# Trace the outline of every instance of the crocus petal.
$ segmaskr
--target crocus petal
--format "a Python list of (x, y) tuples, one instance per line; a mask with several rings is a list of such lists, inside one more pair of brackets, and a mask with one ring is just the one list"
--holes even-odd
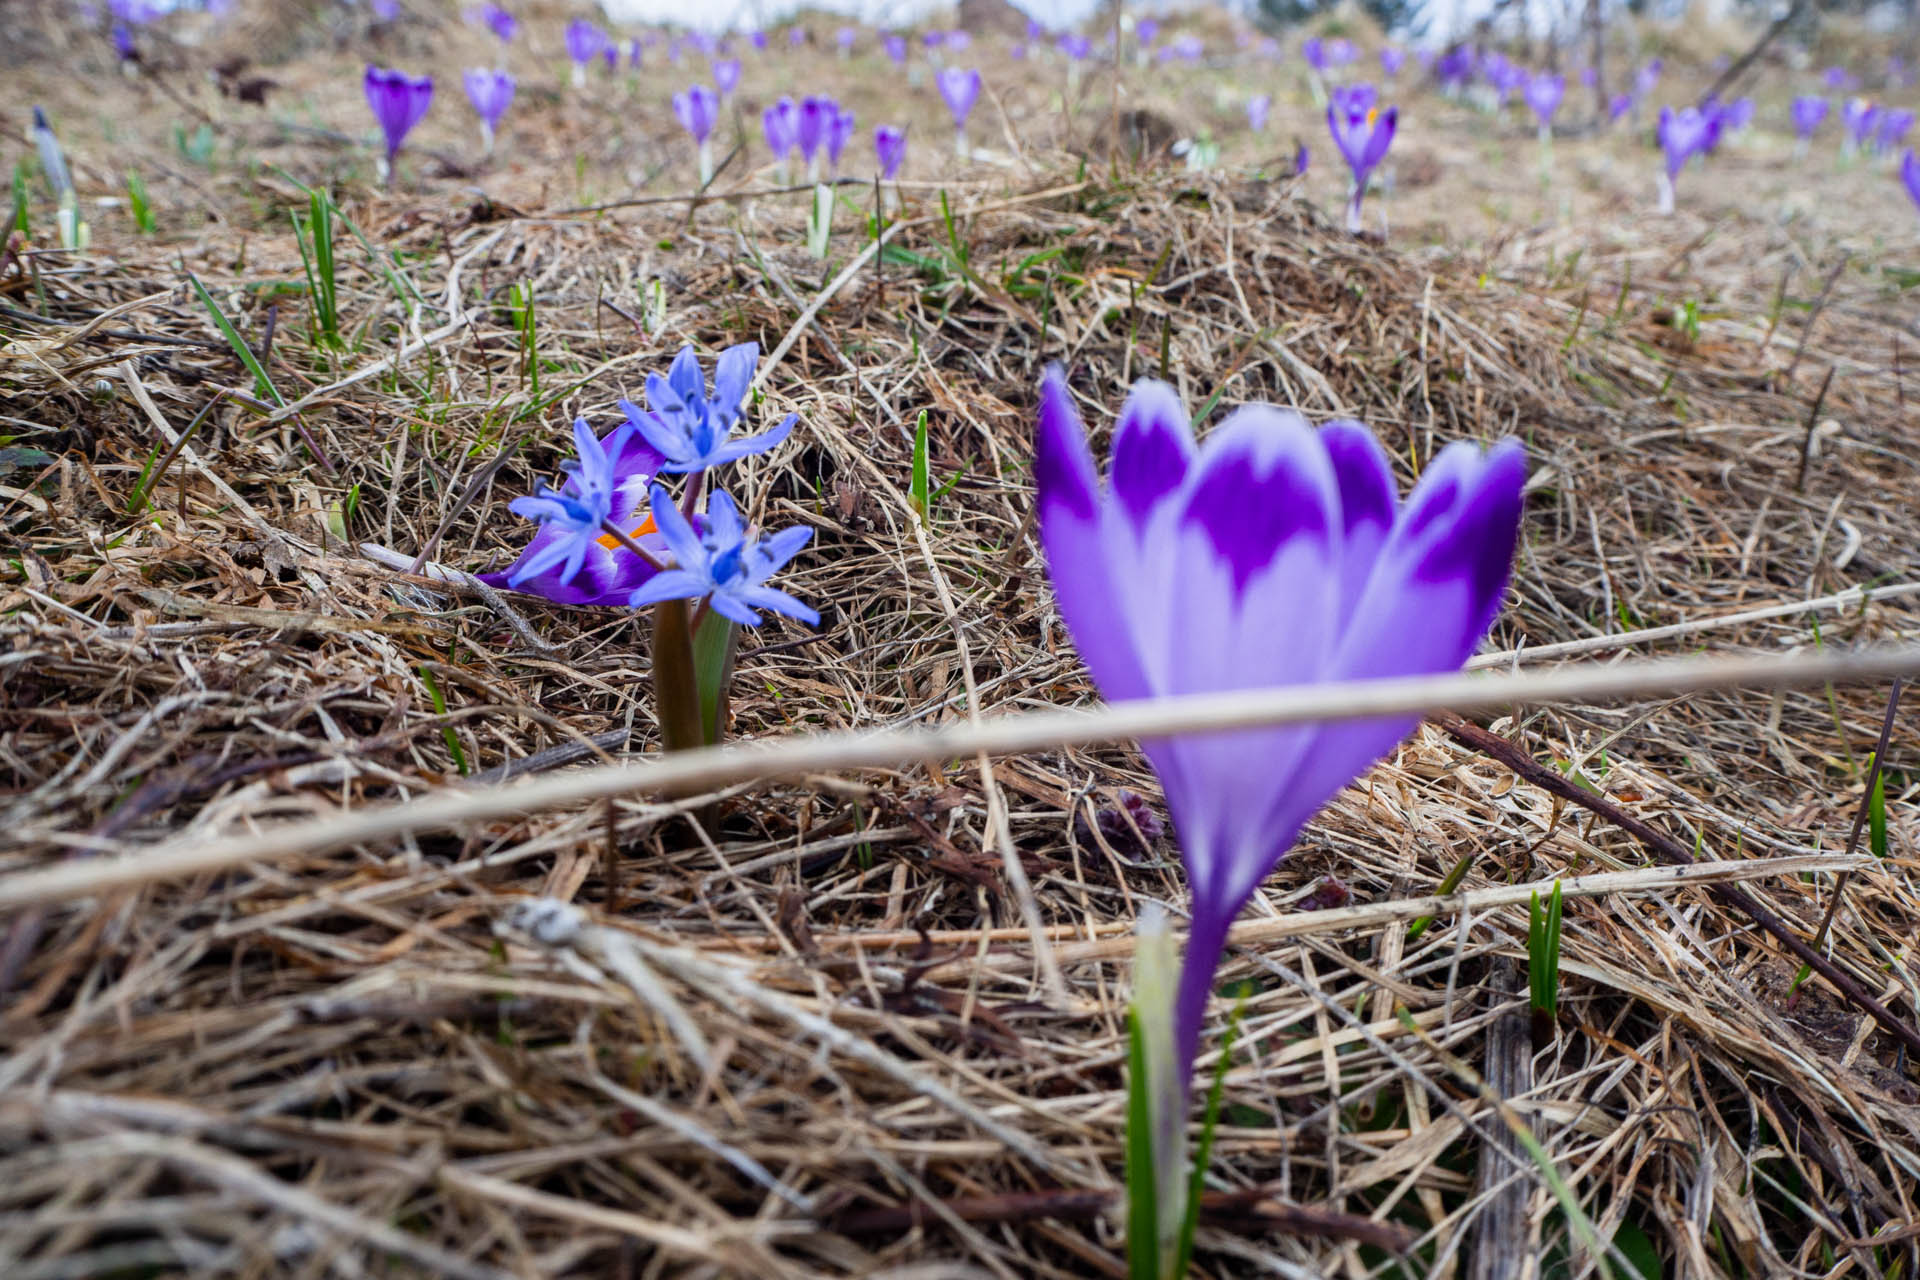
[(757, 586), (744, 589), (737, 593), (739, 599), (745, 604), (769, 611), (778, 613), (812, 625), (818, 625), (820, 619), (816, 611), (787, 593), (765, 586)]
[(630, 607), (638, 608), (671, 599), (695, 599), (705, 596), (711, 587), (701, 575), (684, 570), (671, 568), (659, 572), (630, 594), (627, 602)]
[(1109, 482), (1113, 495), (1143, 535), (1155, 508), (1184, 483), (1195, 446), (1187, 413), (1173, 389), (1160, 381), (1142, 380), (1132, 390), (1122, 410), (1112, 441)]
[(659, 530), (672, 552), (677, 565), (681, 569), (704, 573), (708, 559), (704, 546), (694, 529), (680, 512), (667, 491), (659, 485), (652, 485), (649, 491), (649, 503)]

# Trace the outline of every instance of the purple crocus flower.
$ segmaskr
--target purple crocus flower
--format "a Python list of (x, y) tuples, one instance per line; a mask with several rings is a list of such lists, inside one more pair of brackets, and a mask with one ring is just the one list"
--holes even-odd
[(1881, 109), (1863, 98), (1855, 97), (1847, 100), (1842, 109), (1842, 118), (1847, 134), (1847, 147), (1849, 151), (1860, 149), (1868, 144), (1878, 127), (1881, 115)]
[(723, 58), (713, 62), (711, 67), (716, 89), (722, 98), (730, 97), (738, 86), (741, 74), (741, 64), (738, 58)]
[(875, 129), (873, 137), (875, 151), (881, 179), (890, 181), (896, 178), (905, 158), (907, 137), (905, 128), (883, 124)]
[(1915, 123), (1915, 113), (1904, 109), (1888, 108), (1883, 112), (1875, 133), (1875, 148), (1884, 153), (1892, 153), (1902, 146), (1906, 136)]
[(572, 65), (572, 82), (576, 88), (584, 86), (586, 68), (593, 60), (601, 55), (607, 46), (609, 37), (597, 26), (584, 18), (575, 18), (565, 29), (565, 46)]
[(760, 435), (736, 440), (730, 439), (747, 395), (758, 356), (758, 344), (750, 342), (728, 348), (716, 358), (712, 396), (706, 393), (704, 375), (691, 345), (682, 348), (665, 377), (650, 372), (645, 382), (649, 411), (623, 399), (617, 403), (631, 425), (665, 459), (658, 469), (665, 473), (696, 473), (775, 448), (791, 431), (798, 417), (792, 413), (776, 427)]
[(1258, 94), (1249, 98), (1246, 109), (1250, 128), (1255, 132), (1264, 132), (1271, 107), (1271, 96), (1267, 94)]
[(1327, 118), (1333, 139), (1349, 166), (1353, 176), (1353, 187), (1347, 213), (1348, 230), (1356, 233), (1361, 230), (1361, 203), (1371, 174), (1387, 153), (1397, 126), (1397, 107), (1389, 107), (1382, 111), (1376, 106), (1377, 94), (1372, 85), (1362, 84), (1333, 90), (1329, 95)]
[(749, 36), (749, 41), (757, 51), (766, 51), (769, 41), (767, 31), (760, 29), (754, 29)]
[(938, 29), (925, 32), (922, 37), (923, 47), (928, 50), (937, 50), (943, 47), (946, 41), (946, 33)]
[(1565, 88), (1564, 78), (1556, 74), (1541, 71), (1526, 78), (1523, 91), (1525, 101), (1536, 117), (1543, 137), (1550, 135), (1553, 117), (1564, 98)]
[(808, 32), (804, 27), (796, 26), (789, 30), (788, 37), (790, 47), (798, 48), (808, 42)]
[(882, 44), (886, 56), (897, 67), (904, 67), (907, 61), (908, 53), (907, 42), (904, 37), (896, 33), (889, 33), (883, 37)]
[(1397, 78), (1407, 61), (1407, 54), (1396, 46), (1388, 45), (1381, 48), (1378, 55), (1383, 71), (1388, 78)]
[(835, 114), (829, 122), (825, 142), (827, 162), (830, 170), (837, 173), (841, 157), (847, 143), (853, 135), (856, 124), (855, 112), (836, 105)]
[(843, 26), (836, 31), (836, 43), (843, 55), (850, 53), (858, 40), (858, 31), (850, 26)]
[(780, 171), (782, 184), (786, 183), (788, 156), (797, 144), (798, 108), (791, 97), (783, 97), (763, 110), (763, 133), (769, 149)]
[(673, 96), (672, 103), (676, 117), (697, 143), (699, 180), (703, 187), (711, 181), (713, 174), (711, 136), (718, 118), (719, 100), (714, 91), (706, 86), (697, 84)]
[(1918, 209), (1920, 206), (1920, 160), (1911, 149), (1904, 153), (1900, 167), (1900, 174), (1904, 187)]
[(392, 22), (399, 16), (400, 10), (399, 0), (369, 0), (369, 7), (376, 19), (381, 22)]
[(1303, 42), (1301, 48), (1302, 57), (1314, 72), (1324, 75), (1329, 69), (1331, 64), (1324, 41), (1318, 37), (1310, 37)]
[(484, 3), (469, 12), (468, 19), (476, 25), (485, 26), (503, 44), (510, 43), (517, 32), (518, 22), (511, 13), (496, 3)]
[(407, 135), (425, 115), (431, 103), (434, 87), (431, 77), (413, 78), (400, 71), (379, 68), (369, 64), (364, 73), (364, 93), (385, 138), (385, 162), (387, 179), (391, 181), (397, 156)]
[(112, 28), (111, 35), (118, 60), (123, 63), (138, 62), (138, 54), (129, 26), (123, 23), (115, 23)]
[(963, 29), (954, 29), (947, 33), (945, 41), (945, 48), (952, 52), (962, 52), (970, 47), (972, 40), (971, 34)]
[(807, 526), (793, 526), (763, 537), (750, 534), (733, 499), (721, 491), (709, 498), (704, 529), (698, 529), (679, 512), (667, 491), (655, 484), (650, 498), (663, 538), (672, 552), (673, 565), (653, 576), (629, 596), (628, 605), (635, 608), (674, 599), (706, 599), (716, 614), (744, 626), (758, 626), (762, 620), (756, 609), (779, 613), (817, 626), (818, 613), (789, 594), (767, 586), (766, 581), (805, 547), (813, 532)]
[[(1258, 403), (1238, 409), (1196, 446), (1187, 411), (1172, 388), (1151, 380), (1136, 384), (1115, 425), (1104, 486), (1063, 373), (1056, 365), (1043, 378), (1035, 447), (1038, 527), (1060, 614), (1098, 690), (1110, 701), (1438, 673), (1458, 669), (1484, 638), (1502, 603), (1519, 531), (1526, 460), (1517, 442), (1504, 440), (1486, 451), (1459, 440), (1439, 452), (1404, 503), (1399, 501), (1390, 456), (1362, 424), (1337, 420), (1316, 431), (1291, 410)], [(1150, 1055), (1157, 1045), (1171, 1056), (1163, 1094), (1152, 1102), (1157, 1156), (1179, 1171), (1190, 1075), (1229, 926), (1318, 809), (1415, 729), (1417, 717), (1409, 716), (1192, 734), (1143, 741), (1140, 748), (1159, 777), (1180, 843), (1191, 897), (1190, 933), (1176, 983), (1168, 976), (1161, 1007), (1136, 1006)]]
[(1633, 108), (1635, 101), (1631, 94), (1623, 92), (1614, 94), (1608, 104), (1608, 122), (1616, 122)]
[(798, 109), (795, 139), (802, 156), (810, 168), (814, 168), (838, 112), (838, 105), (832, 98), (821, 95), (810, 95), (803, 100)]
[(1056, 43), (1058, 48), (1073, 62), (1083, 62), (1092, 55), (1092, 44), (1088, 38), (1078, 33), (1069, 32), (1061, 34)]
[(1137, 21), (1135, 32), (1138, 44), (1143, 48), (1152, 45), (1160, 32), (1160, 23), (1155, 19), (1148, 16)]
[(1672, 214), (1674, 206), (1674, 185), (1679, 173), (1694, 154), (1703, 152), (1710, 144), (1713, 130), (1710, 118), (1697, 108), (1689, 106), (1676, 110), (1670, 107), (1662, 107), (1656, 132), (1665, 155), (1665, 165), (1660, 192), (1660, 209), (1662, 213)]
[(1811, 138), (1829, 113), (1830, 104), (1823, 96), (1803, 95), (1794, 99), (1791, 109), (1792, 120), (1797, 136), (1804, 140)]
[(1853, 82), (1853, 78), (1845, 68), (1836, 65), (1827, 68), (1823, 74), (1823, 83), (1830, 90), (1840, 91), (1850, 87)]
[(1311, 159), (1310, 147), (1304, 142), (1298, 142), (1294, 158), (1294, 177), (1304, 176), (1309, 170)]
[(480, 119), (483, 142), (487, 153), (492, 152), (499, 122), (515, 96), (516, 84), (513, 76), (505, 71), (478, 67), (467, 69), (464, 74), (464, 85), (471, 104)]
[(966, 139), (966, 123), (981, 90), (981, 73), (976, 69), (944, 68), (938, 73), (939, 90), (949, 110), (955, 125), (957, 150), (963, 157), (968, 154)]
[(603, 531), (609, 519), (660, 560), (668, 548), (649, 518), (643, 518), (650, 483), (662, 458), (629, 424), (624, 423), (599, 440), (582, 418), (573, 425), (578, 458), (564, 465), (567, 480), (557, 491), (543, 484), (535, 496), (516, 499), (509, 505), (515, 513), (539, 522), (539, 528), (516, 560), (504, 571), (477, 575), (487, 586), (515, 589), (565, 605), (592, 606), (625, 605), (631, 594), (657, 573), (657, 568)]

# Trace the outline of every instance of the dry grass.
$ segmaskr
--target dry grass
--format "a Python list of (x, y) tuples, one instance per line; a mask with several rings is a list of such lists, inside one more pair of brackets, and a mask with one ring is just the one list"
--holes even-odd
[[(949, 175), (954, 233), (920, 190), (885, 256), (800, 319), (862, 242), (846, 216), (831, 265), (805, 256), (799, 195), (570, 214), (564, 162), (584, 109), (533, 98), (518, 136), (547, 138), (548, 198), (518, 169), (480, 205), (457, 176), (393, 195), (348, 185), (342, 200), (425, 299), (412, 312), (351, 241), (340, 285), (357, 350), (313, 347), (301, 296), (262, 286), (301, 278), (280, 177), (225, 171), (207, 194), (227, 222), (147, 240), (106, 223), (94, 257), (40, 253), (0, 283), (0, 409), (11, 444), (0, 504), (12, 553), (0, 590), (0, 764), (8, 791), (0, 874), (182, 836), (226, 834), (455, 784), (460, 765), (495, 777), (653, 748), (644, 641), (631, 618), (472, 595), (360, 555), (362, 541), (474, 571), (504, 563), (521, 532), (504, 504), (556, 466), (573, 413), (601, 424), (681, 342), (783, 344), (755, 420), (800, 413), (793, 441), (732, 478), (763, 520), (818, 530), (788, 586), (827, 615), (817, 633), (771, 624), (741, 654), (736, 731), (753, 737), (1079, 703), (1093, 695), (1052, 610), (1030, 525), (1029, 414), (1040, 365), (1061, 358), (1094, 406), (1162, 369), (1193, 406), (1265, 398), (1372, 423), (1411, 473), (1446, 440), (1521, 435), (1534, 462), (1523, 554), (1495, 647), (1540, 646), (1920, 578), (1915, 444), (1895, 352), (1915, 336), (1912, 306), (1876, 251), (1829, 222), (1781, 229), (1735, 212), (1656, 225), (1553, 223), (1467, 253), (1405, 252), (1342, 236), (1285, 184), (1078, 165), (1024, 124), (1014, 167)], [(9, 921), (0, 1089), (0, 1273), (7, 1275), (1120, 1275), (1115, 1225), (1053, 1195), (1118, 1186), (1128, 927), (1142, 903), (1182, 898), (1174, 848), (1118, 848), (1084, 820), (1125, 790), (1158, 793), (1132, 750), (1090, 749), (729, 790), (712, 839), (688, 817), (710, 797), (552, 812), (76, 903)], [(1330, 807), (1258, 897), (1224, 976), (1249, 983), (1213, 1171), (1227, 1202), (1201, 1242), (1207, 1274), (1393, 1275), (1395, 1262), (1341, 1213), (1406, 1231), (1404, 1274), (1463, 1274), (1477, 1255), (1560, 1276), (1593, 1273), (1537, 1166), (1497, 1155), (1505, 1118), (1529, 1123), (1599, 1234), (1684, 1276), (1911, 1272), (1920, 1132), (1913, 1067), (1891, 1038), (1815, 982), (1790, 1001), (1793, 960), (1701, 888), (1653, 872), (1568, 899), (1562, 1022), (1503, 1106), (1481, 1092), (1491, 1031), (1524, 1004), (1525, 909), (1476, 896), (1416, 936), (1387, 904), (1426, 893), (1465, 855), (1468, 890), (1645, 869), (1646, 848), (1429, 726)], [(1495, 727), (1718, 864), (1806, 939), (1820, 924), (1860, 792), (1885, 690), (1708, 695), (1619, 707), (1557, 706)], [(1909, 952), (1919, 919), (1910, 727), (1890, 760), (1891, 859), (1856, 867), (1829, 950), (1909, 1022), (1920, 1004)], [(1737, 625), (1664, 645), (1768, 650), (1915, 638), (1920, 622), (1909, 596)], [(184, 261), (257, 342), (271, 323), (275, 384), (304, 411), (270, 423), (236, 396), (249, 382), (182, 284)], [(906, 504), (909, 423), (925, 409), (942, 496), (923, 540)], [(1003, 866), (1002, 831), (1030, 884), (1062, 981), (1050, 987)], [(591, 924), (543, 946), (519, 908), (540, 897), (576, 903)], [(523, 282), (537, 295), (538, 395), (506, 299)], [(157, 448), (206, 414), (141, 511), (129, 507)], [(1330, 878), (1374, 913), (1316, 931)], [(668, 332), (631, 325), (649, 278), (667, 282)], [(263, 158), (326, 155), (234, 123)], [(1517, 1194), (1509, 1235), (1475, 1234)], [(1801, 475), (1812, 399), (1834, 372)], [(919, 1204), (919, 1227), (867, 1211)], [(1585, 174), (1605, 151), (1562, 154)]]

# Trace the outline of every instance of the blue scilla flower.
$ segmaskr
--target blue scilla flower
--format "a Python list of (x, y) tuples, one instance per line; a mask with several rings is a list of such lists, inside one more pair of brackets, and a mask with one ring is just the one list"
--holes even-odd
[(602, 444), (584, 418), (576, 418), (573, 429), (578, 457), (562, 465), (569, 478), (560, 490), (543, 484), (534, 496), (513, 499), (509, 508), (516, 514), (539, 522), (552, 540), (517, 564), (508, 576), (507, 585), (517, 588), (523, 583), (559, 566), (558, 583), (570, 584), (601, 537), (604, 526), (613, 512), (619, 481), (613, 459), (620, 454), (630, 429), (623, 426), (614, 433), (612, 451)]
[(765, 585), (767, 579), (799, 552), (811, 538), (812, 530), (804, 526), (790, 527), (762, 538), (750, 536), (734, 501), (723, 492), (714, 492), (708, 501), (704, 531), (696, 531), (660, 486), (651, 488), (650, 504), (660, 531), (673, 554), (675, 565), (655, 575), (631, 595), (630, 604), (636, 608), (672, 599), (710, 599), (714, 612), (738, 624), (757, 627), (763, 619), (753, 610), (764, 609), (817, 625), (818, 613), (791, 595)]
[(792, 414), (768, 432), (738, 440), (728, 438), (739, 419), (758, 357), (758, 344), (750, 342), (729, 347), (715, 360), (713, 396), (707, 396), (704, 375), (691, 345), (683, 348), (664, 377), (652, 372), (645, 381), (649, 411), (623, 400), (618, 404), (631, 425), (667, 459), (660, 469), (663, 473), (695, 473), (773, 448), (787, 436), (798, 418)]

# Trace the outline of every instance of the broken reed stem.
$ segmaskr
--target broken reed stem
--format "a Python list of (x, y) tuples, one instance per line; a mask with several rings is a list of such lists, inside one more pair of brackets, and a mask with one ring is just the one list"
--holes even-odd
[[(1632, 835), (1663, 861), (1680, 866), (1696, 862), (1690, 851), (1669, 836), (1602, 797), (1541, 764), (1514, 743), (1448, 712), (1433, 716), (1434, 723), (1460, 743), (1498, 760), (1526, 781), (1560, 798), (1580, 805)], [(1744, 914), (1825, 979), (1842, 997), (1865, 1012), (1913, 1053), (1920, 1054), (1920, 1032), (1875, 998), (1860, 983), (1797, 936), (1785, 923), (1743, 890), (1728, 884), (1708, 885), (1705, 890), (1724, 905)]]
[(389, 839), (407, 833), (525, 816), (547, 809), (643, 793), (683, 795), (745, 781), (941, 761), (986, 754), (1018, 754), (1068, 746), (1258, 727), (1433, 712), (1506, 712), (1523, 703), (1593, 701), (1731, 689), (1804, 687), (1920, 674), (1920, 645), (1861, 653), (1729, 658), (1689, 657), (1502, 675), (1459, 673), (1140, 700), (1086, 712), (1069, 710), (1016, 714), (925, 729), (915, 727), (826, 733), (675, 753), (670, 759), (596, 767), (492, 789), (455, 786), (421, 799), (350, 811), (241, 836), (212, 839), (201, 833), (132, 853), (108, 846), (117, 856), (25, 871), (0, 879), (0, 910), (102, 891)]

